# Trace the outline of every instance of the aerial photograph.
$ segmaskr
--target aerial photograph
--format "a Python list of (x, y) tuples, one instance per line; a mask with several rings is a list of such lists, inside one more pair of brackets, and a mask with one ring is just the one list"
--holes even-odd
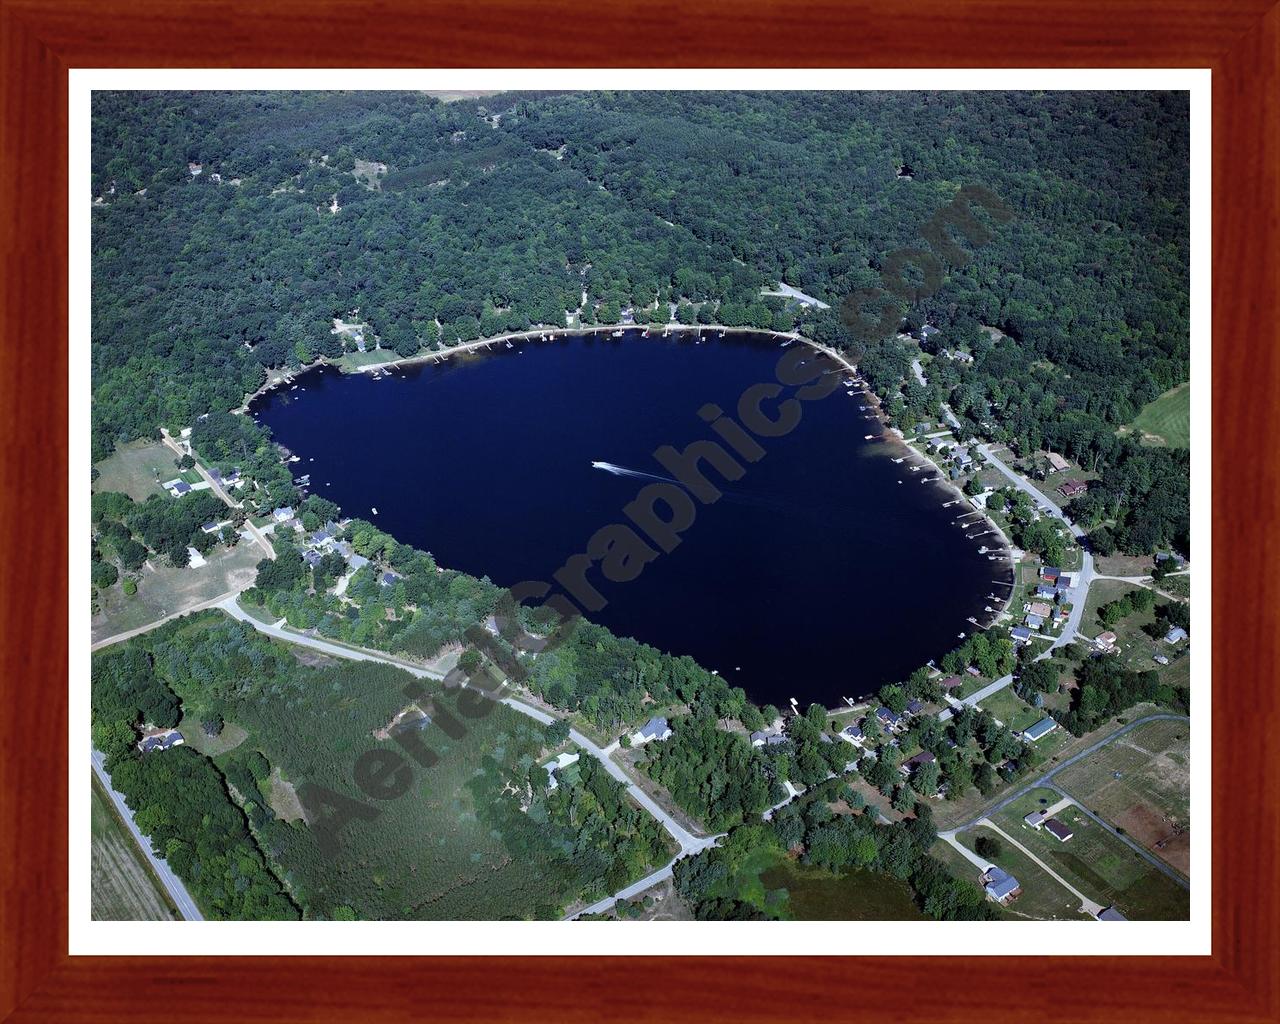
[(91, 452), (89, 513), (91, 664), (91, 912), (95, 921), (1189, 921), (1191, 901), (1191, 131), (1186, 91), (602, 91), (94, 91), (82, 212), (91, 219)]

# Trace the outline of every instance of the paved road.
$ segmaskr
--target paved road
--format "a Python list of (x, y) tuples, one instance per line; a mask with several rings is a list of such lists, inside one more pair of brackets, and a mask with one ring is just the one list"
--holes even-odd
[[(243, 610), (232, 595), (218, 605), (235, 618), (250, 625), (258, 631), (286, 642), (308, 647), (336, 657), (359, 661), (374, 661), (389, 664), (409, 672), (420, 678), (443, 679), (442, 673), (401, 662), (391, 656), (367, 650), (338, 645), (315, 637), (286, 630), (279, 625), (262, 623)], [(610, 775), (623, 784), (633, 799), (663, 825), (680, 846), (681, 857), (715, 845), (716, 837), (699, 837), (690, 832), (666, 812), (613, 761), (601, 747), (575, 729), (570, 728), (570, 738), (603, 765)], [(544, 724), (556, 721), (555, 717), (509, 695), (501, 699), (501, 703)]]
[(1033, 852), (990, 820), (984, 818), (982, 825), (999, 835), (1020, 851), (1060, 885), (1080, 901), (1082, 911), (1096, 918), (1104, 910), (1105, 906), (1089, 898), (1069, 883)]
[(562, 920), (574, 920), (581, 916), (586, 915), (600, 914), (610, 909), (621, 899), (630, 899), (671, 876), (673, 872), (673, 864), (678, 857), (657, 871), (624, 888), (617, 893), (564, 918)]
[(148, 838), (143, 835), (135, 824), (133, 814), (120, 794), (112, 787), (110, 775), (104, 770), (105, 755), (95, 750), (90, 752), (93, 770), (140, 848), (185, 920), (200, 921), (204, 919), (194, 900), (183, 883), (163, 859), (155, 854)]

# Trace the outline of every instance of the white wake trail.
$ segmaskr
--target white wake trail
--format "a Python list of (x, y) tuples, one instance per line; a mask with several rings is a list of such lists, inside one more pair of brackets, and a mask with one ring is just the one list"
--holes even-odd
[(591, 466), (615, 475), (680, 484), (673, 478), (636, 470), (603, 461), (592, 461)]

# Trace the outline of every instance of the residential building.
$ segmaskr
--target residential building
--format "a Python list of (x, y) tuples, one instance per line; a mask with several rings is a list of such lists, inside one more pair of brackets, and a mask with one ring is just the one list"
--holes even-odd
[(959, 688), (963, 685), (963, 681), (957, 676), (949, 676), (940, 681), (939, 686), (944, 690), (950, 690)]
[(1073, 498), (1085, 493), (1089, 487), (1086, 482), (1078, 480), (1068, 480), (1059, 486), (1058, 490), (1065, 498)]
[(890, 729), (897, 727), (901, 722), (900, 716), (888, 708), (883, 706), (878, 708), (875, 713), (876, 717), (883, 726)]
[(653, 717), (643, 726), (630, 736), (632, 746), (641, 746), (655, 740), (661, 742), (669, 738), (672, 733), (666, 717)]
[(1126, 921), (1127, 919), (1113, 906), (1107, 908), (1098, 914), (1097, 919), (1100, 921)]
[(1046, 815), (1041, 811), (1034, 811), (1024, 817), (1024, 823), (1033, 828), (1038, 830), (1045, 821)]
[(1040, 573), (1040, 577), (1045, 580), (1056, 582), (1061, 574), (1061, 570), (1056, 567), (1046, 566), (1042, 566)]
[(554, 759), (543, 765), (548, 774), (548, 790), (554, 790), (558, 787), (557, 774), (579, 761), (581, 755), (574, 753), (562, 752)]
[(906, 706), (906, 712), (913, 715), (918, 715), (924, 709), (924, 705), (919, 699), (911, 699)]
[(1065, 842), (1071, 838), (1073, 833), (1069, 827), (1059, 820), (1055, 818), (1047, 818), (1044, 822), (1044, 828), (1057, 839), (1061, 842)]
[(294, 508), (287, 506), (283, 506), (273, 510), (272, 517), (276, 523), (281, 523), (291, 520), (294, 516)]
[(1032, 632), (1026, 625), (1014, 627), (1011, 631), (1011, 636), (1014, 641), (1024, 643), (1029, 642), (1032, 636)]
[(1025, 618), (1025, 625), (1030, 629), (1035, 630), (1042, 627), (1044, 621), (1042, 617), (1032, 613), (1028, 613)]
[(1053, 613), (1053, 609), (1051, 605), (1043, 602), (1035, 602), (1030, 605), (1029, 612), (1042, 618), (1049, 618)]
[(980, 880), (988, 897), (1001, 904), (1006, 904), (1016, 898), (1021, 892), (1020, 884), (1017, 879), (1000, 868), (993, 865), (981, 876)]
[(1048, 452), (1046, 458), (1053, 472), (1060, 472), (1064, 471), (1070, 467), (1070, 463), (1059, 454), (1052, 452)]
[(1180, 627), (1172, 627), (1164, 637), (1164, 641), (1169, 644), (1175, 645), (1183, 640), (1187, 639), (1188, 635), (1186, 631)]
[(145, 753), (167, 749), (171, 747), (184, 744), (185, 740), (181, 733), (175, 729), (153, 729), (144, 731), (143, 738), (137, 745), (139, 750)]
[(1057, 723), (1054, 719), (1046, 717), (1023, 731), (1022, 735), (1023, 739), (1028, 741), (1033, 742), (1043, 737), (1053, 731), (1058, 727)]
[(1105, 631), (1097, 636), (1094, 641), (1095, 645), (1100, 649), (1104, 651), (1110, 651), (1114, 649), (1117, 639), (1116, 633), (1110, 631)]

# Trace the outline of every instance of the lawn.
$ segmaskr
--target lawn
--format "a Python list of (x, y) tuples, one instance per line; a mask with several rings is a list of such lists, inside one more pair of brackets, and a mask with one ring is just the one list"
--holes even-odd
[(1065, 842), (1061, 842), (1044, 829), (1032, 829), (1012, 807), (997, 815), (997, 824), (1084, 894), (1104, 905), (1116, 905), (1125, 916), (1133, 920), (1186, 920), (1189, 915), (1189, 894), (1112, 834), (1072, 806), (1055, 813), (1054, 817), (1068, 826), (1074, 835)]
[(975, 841), (980, 836), (997, 839), (1002, 851), (993, 861), (1017, 878), (1023, 891), (1006, 909), (1011, 916), (1040, 920), (1090, 920), (1090, 916), (1080, 911), (1080, 901), (1007, 840), (985, 827), (980, 826), (958, 835), (960, 842), (967, 848), (975, 852)]
[[(1176, 687), (1188, 686), (1190, 669), (1189, 640), (1173, 646), (1165, 643), (1162, 637), (1151, 637), (1142, 628), (1156, 621), (1155, 611), (1130, 614), (1110, 627), (1105, 627), (1097, 617), (1097, 608), (1135, 590), (1137, 586), (1116, 581), (1102, 580), (1092, 584), (1080, 630), (1087, 635), (1096, 636), (1108, 628), (1117, 635), (1117, 655), (1128, 669), (1139, 671), (1155, 670), (1163, 682)], [(1161, 665), (1154, 660), (1157, 655), (1170, 659), (1168, 665)], [(1169, 598), (1157, 595), (1157, 607), (1170, 602)]]
[(118, 447), (113, 454), (95, 466), (99, 473), (92, 485), (93, 492), (113, 491), (127, 493), (134, 501), (143, 502), (151, 495), (165, 493), (159, 483), (180, 477), (174, 452), (162, 443), (141, 441)]
[(94, 775), (92, 779), (91, 818), (91, 915), (94, 920), (123, 921), (177, 920), (178, 914), (143, 856), (131, 834), (119, 817), (110, 799)]
[(1190, 447), (1190, 392), (1189, 383), (1183, 383), (1166, 392), (1145, 406), (1130, 425), (1132, 429), (1142, 431), (1148, 442), (1176, 447)]
[(242, 540), (234, 547), (218, 546), (206, 556), (207, 564), (198, 568), (175, 568), (167, 564), (167, 558), (153, 555), (140, 571), (136, 595), (126, 595), (118, 585), (99, 592), (91, 620), (91, 633), (94, 642), (159, 620), (167, 616), (184, 611), (234, 590), (243, 590), (252, 584), (256, 574), (256, 565), (264, 557), (261, 548), (251, 541)]
[(1018, 732), (1045, 717), (1044, 713), (1031, 707), (1014, 693), (1011, 687), (1006, 687), (984, 700), (980, 706), (983, 710), (987, 710), (1003, 724), (1012, 730)]
[(1090, 809), (1186, 875), (1189, 870), (1189, 725), (1186, 721), (1159, 721), (1146, 723), (1061, 773), (1055, 781)]

